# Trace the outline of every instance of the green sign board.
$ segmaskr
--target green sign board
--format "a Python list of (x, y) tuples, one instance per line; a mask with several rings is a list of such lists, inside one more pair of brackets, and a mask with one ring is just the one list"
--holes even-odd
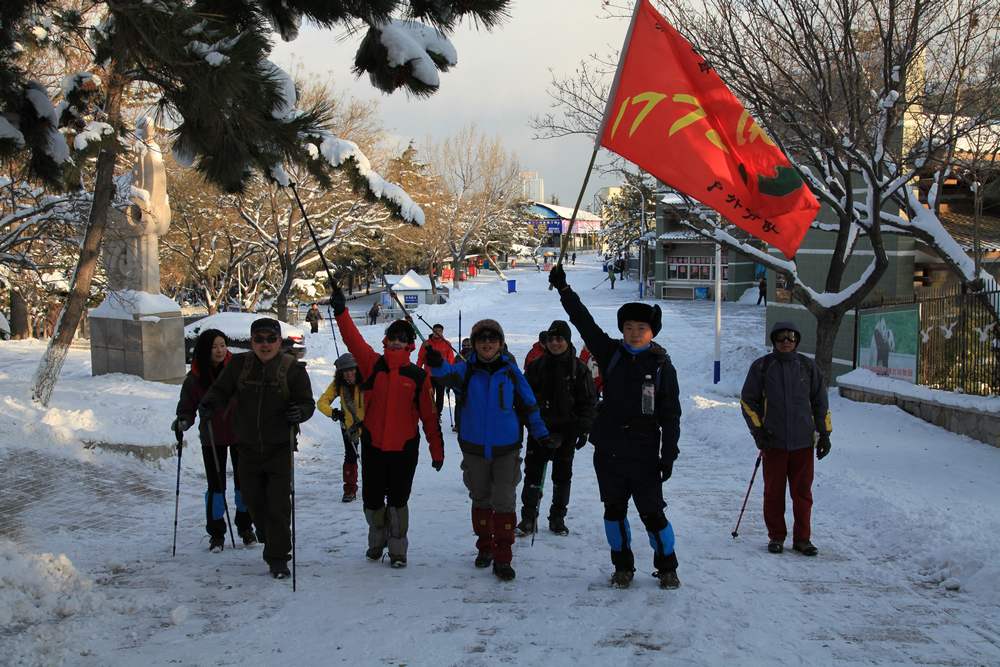
[(875, 310), (861, 311), (858, 318), (857, 355), (857, 367), (869, 369), (878, 374), (910, 382), (916, 382), (919, 345), (918, 341), (919, 311), (914, 305), (900, 306)]

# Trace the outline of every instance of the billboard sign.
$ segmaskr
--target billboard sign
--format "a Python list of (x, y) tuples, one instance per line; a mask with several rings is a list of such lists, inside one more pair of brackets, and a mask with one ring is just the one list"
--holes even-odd
[(858, 319), (857, 354), (857, 366), (888, 377), (915, 383), (917, 378), (919, 312), (916, 306), (909, 305), (900, 307), (865, 311), (860, 311)]

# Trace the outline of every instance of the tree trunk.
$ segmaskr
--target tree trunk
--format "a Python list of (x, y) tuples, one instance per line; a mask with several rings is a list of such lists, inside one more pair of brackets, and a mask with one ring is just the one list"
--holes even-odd
[(815, 361), (828, 384), (832, 381), (832, 370), (834, 345), (843, 319), (843, 312), (832, 310), (826, 310), (820, 315), (816, 317), (816, 340)]
[(454, 254), (452, 255), (453, 271), (453, 287), (456, 291), (460, 289), (460, 275), (462, 271), (462, 266), (460, 258)]
[[(71, 281), (69, 295), (57, 321), (54, 334), (37, 368), (33, 383), (32, 398), (43, 406), (47, 406), (74, 336), (84, 313), (100, 254), (101, 247), (114, 192), (113, 178), (118, 151), (117, 142), (112, 150), (102, 149), (97, 159), (94, 196), (86, 231), (77, 266)], [(109, 123), (117, 135), (122, 123), (120, 109), (124, 83), (121, 79), (113, 74), (109, 77), (108, 98), (106, 108)]]
[(11, 329), (10, 333), (13, 340), (18, 340), (30, 338), (29, 316), (27, 303), (17, 290), (11, 287), (10, 292), (11, 314), (10, 325)]

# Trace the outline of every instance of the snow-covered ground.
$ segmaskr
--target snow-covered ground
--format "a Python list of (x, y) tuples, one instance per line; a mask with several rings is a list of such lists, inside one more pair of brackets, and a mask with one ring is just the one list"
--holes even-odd
[[(443, 472), (434, 473), (424, 446), (412, 496), (409, 565), (404, 571), (364, 560), (366, 529), (360, 505), (339, 503), (343, 449), (337, 426), (319, 414), (306, 424), (296, 463), (298, 592), (268, 576), (257, 546), (209, 554), (203, 528), (203, 471), (197, 447), (186, 450), (183, 462), (177, 556), (170, 557), (176, 460), (148, 461), (81, 446), (81, 441), (144, 444), (168, 444), (177, 388), (118, 375), (91, 378), (87, 350), (73, 348), (49, 410), (40, 410), (28, 400), (28, 383), (43, 346), (30, 342), (0, 342), (0, 663), (15, 664), (131, 665), (400, 664), (412, 665), (577, 664), (1000, 664), (1000, 451), (917, 420), (894, 407), (851, 403), (832, 393), (833, 453), (817, 465), (813, 532), (819, 558), (768, 554), (760, 509), (761, 479), (757, 479), (738, 540), (729, 537), (757, 454), (739, 412), (738, 393), (748, 364), (762, 352), (763, 307), (725, 303), (723, 383), (712, 386), (712, 303), (661, 302), (665, 312), (661, 336), (678, 369), (684, 412), (679, 459), (665, 488), (675, 529), (682, 588), (661, 592), (651, 576), (651, 552), (633, 513), (638, 576), (631, 590), (609, 589), (610, 566), (589, 448), (577, 457), (567, 538), (544, 532), (515, 546), (516, 581), (507, 584), (472, 566), (475, 550), (457, 446), (444, 415), (447, 454)], [(494, 317), (504, 325), (510, 350), (521, 360), (541, 329), (564, 315), (542, 272), (511, 270), (519, 292), (511, 295), (492, 275), (466, 285), (449, 304), (420, 310), (456, 343), (460, 308), (464, 334), (479, 317)], [(600, 322), (613, 330), (617, 306), (635, 293), (634, 284), (619, 282), (611, 292), (594, 259), (583, 255), (568, 276)], [(327, 330), (307, 339), (309, 370), (317, 397), (331, 380), (336, 348)], [(381, 326), (361, 329), (372, 343), (381, 340)]]

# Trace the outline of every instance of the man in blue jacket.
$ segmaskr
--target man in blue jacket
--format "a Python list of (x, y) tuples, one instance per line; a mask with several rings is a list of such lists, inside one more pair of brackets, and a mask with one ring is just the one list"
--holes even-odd
[(678, 451), (679, 427), (681, 412), (676, 372), (666, 351), (651, 340), (660, 331), (662, 315), (659, 307), (639, 302), (625, 303), (617, 312), (618, 326), (624, 337), (615, 339), (602, 330), (568, 284), (562, 266), (558, 265), (550, 272), (550, 284), (559, 290), (561, 303), (596, 361), (603, 381), (603, 399), (590, 433), (590, 441), (595, 445), (594, 464), (604, 509), (604, 524), (615, 572), (611, 580), (612, 585), (621, 588), (629, 587), (634, 575), (634, 559), (627, 513), (629, 498), (634, 502), (654, 550), (654, 565), (661, 588), (673, 589), (679, 586), (673, 528), (665, 516), (662, 484), (670, 478)]
[(548, 431), (540, 415), (534, 394), (511, 355), (505, 351), (503, 330), (497, 321), (486, 319), (478, 322), (472, 327), (470, 336), (473, 350), (467, 361), (445, 362), (437, 350), (429, 349), (425, 358), (434, 378), (440, 378), (455, 390), (460, 403), (455, 415), (459, 443), (463, 453), (463, 478), (472, 499), (472, 518), (478, 552), (475, 567), (486, 568), (492, 563), (494, 574), (503, 581), (515, 579), (515, 572), (511, 565), (516, 521), (516, 488), (521, 479), (520, 458), (522, 424), (526, 424), (531, 436), (544, 446), (552, 445)]

